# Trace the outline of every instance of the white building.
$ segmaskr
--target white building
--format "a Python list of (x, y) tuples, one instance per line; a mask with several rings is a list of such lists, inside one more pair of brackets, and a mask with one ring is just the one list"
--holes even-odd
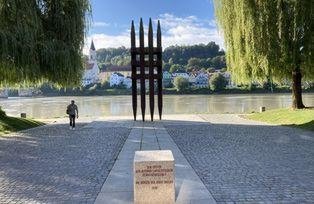
[(183, 71), (177, 71), (173, 73), (172, 74), (173, 78), (178, 77), (179, 77), (179, 76), (184, 78), (189, 79), (189, 74), (187, 72)]
[(188, 79), (189, 81), (189, 83), (194, 84), (196, 81), (196, 74), (192, 73), (191, 72)]
[(200, 72), (202, 73), (200, 73), (196, 76), (194, 86), (200, 88), (205, 88), (209, 86), (209, 78), (208, 74), (204, 73)]
[(41, 95), (41, 91), (39, 89), (33, 88), (22, 88), (18, 89), (18, 96), (21, 97), (30, 97), (37, 96)]
[(94, 44), (93, 40), (89, 51), (89, 58), (86, 64), (85, 70), (82, 79), (82, 85), (85, 86), (97, 83), (99, 80), (99, 68), (97, 63), (96, 54), (96, 50)]
[(114, 86), (118, 86), (122, 84), (124, 80), (124, 75), (120, 74), (121, 73), (113, 72), (115, 73), (111, 74), (110, 79), (110, 87)]
[(0, 89), (0, 98), (8, 98), (8, 90), (6, 89)]
[(132, 81), (131, 77), (127, 76), (128, 77), (125, 77), (123, 81), (123, 85), (128, 89), (130, 89), (132, 86)]

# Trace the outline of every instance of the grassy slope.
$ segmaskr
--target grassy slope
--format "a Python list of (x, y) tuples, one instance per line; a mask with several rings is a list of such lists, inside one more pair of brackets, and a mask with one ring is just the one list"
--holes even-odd
[(271, 110), (261, 113), (257, 113), (251, 114), (247, 116), (249, 119), (261, 121), (273, 124), (284, 125), (289, 126), (296, 127), (309, 130), (314, 131), (314, 110), (313, 108), (311, 109), (296, 110), (288, 109), (279, 109)]
[(44, 125), (44, 123), (28, 119), (18, 118), (6, 116), (0, 116), (0, 135), (1, 135), (12, 132), (23, 130), (35, 127), (42, 125)]

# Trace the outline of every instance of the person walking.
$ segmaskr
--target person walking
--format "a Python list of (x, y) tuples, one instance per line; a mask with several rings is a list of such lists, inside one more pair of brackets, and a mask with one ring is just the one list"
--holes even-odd
[(78, 109), (77, 105), (76, 105), (74, 100), (71, 100), (71, 105), (70, 103), (67, 107), (67, 111), (65, 112), (69, 115), (70, 125), (70, 129), (75, 130), (75, 118), (76, 118), (80, 117), (78, 115)]

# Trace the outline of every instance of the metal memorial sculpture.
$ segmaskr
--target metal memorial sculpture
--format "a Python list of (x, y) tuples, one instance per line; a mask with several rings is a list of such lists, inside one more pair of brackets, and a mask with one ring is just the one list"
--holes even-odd
[(149, 82), (149, 100), (151, 121), (153, 121), (154, 113), (154, 106), (155, 102), (154, 98), (155, 92), (155, 82), (157, 82), (158, 108), (160, 121), (162, 117), (163, 98), (162, 97), (162, 53), (161, 32), (160, 23), (158, 20), (157, 35), (157, 47), (154, 47), (152, 20), (150, 19), (149, 23), (148, 38), (148, 47), (145, 47), (144, 42), (144, 31), (143, 22), (141, 18), (140, 22), (139, 39), (139, 47), (136, 47), (136, 37), (134, 25), (134, 21), (132, 21), (131, 32), (131, 55), (132, 77), (132, 101), (134, 120), (136, 120), (137, 110), (137, 80), (139, 80), (140, 84), (141, 106), (142, 120), (145, 121), (146, 97), (146, 85), (145, 81), (148, 80)]

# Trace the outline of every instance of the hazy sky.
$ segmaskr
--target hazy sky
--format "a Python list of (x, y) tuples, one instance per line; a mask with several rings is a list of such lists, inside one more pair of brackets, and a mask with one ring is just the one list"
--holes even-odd
[(91, 38), (94, 40), (96, 49), (111, 47), (118, 47), (122, 46), (129, 47), (130, 41), (130, 29), (131, 21), (135, 20), (136, 29), (138, 29), (139, 20), (142, 16), (146, 29), (150, 17), (154, 20), (154, 29), (156, 29), (156, 21), (160, 19), (162, 28), (163, 40), (163, 47), (167, 47), (171, 45), (186, 45), (202, 43), (207, 43), (210, 41), (214, 41), (222, 46), (223, 42), (220, 32), (218, 33), (214, 15), (214, 9), (212, 0), (92, 0), (92, 23), (88, 35), (84, 51), (86, 53), (90, 45)]

